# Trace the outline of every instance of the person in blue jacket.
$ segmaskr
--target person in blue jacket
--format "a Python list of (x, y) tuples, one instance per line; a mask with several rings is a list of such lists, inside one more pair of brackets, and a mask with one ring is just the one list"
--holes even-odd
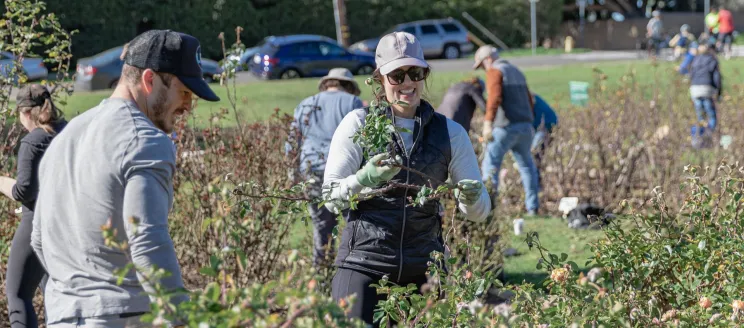
[(683, 75), (687, 75), (691, 72), (689, 71), (693, 60), (698, 52), (698, 46), (699, 46), (697, 42), (692, 42), (689, 49), (682, 62), (678, 68), (678, 72)]
[(534, 112), (535, 119), (533, 123), (533, 126), (536, 132), (534, 138), (533, 137), (532, 149), (538, 173), (538, 184), (541, 189), (541, 171), (545, 150), (551, 140), (551, 136), (554, 126), (558, 124), (558, 118), (555, 112), (545, 100), (538, 95), (533, 94)]

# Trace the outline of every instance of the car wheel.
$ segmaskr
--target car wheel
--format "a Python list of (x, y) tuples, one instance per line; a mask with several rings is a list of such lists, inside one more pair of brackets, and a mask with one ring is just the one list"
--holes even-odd
[(120, 79), (116, 79), (110, 83), (109, 88), (114, 89), (117, 87), (119, 80)]
[(297, 70), (293, 69), (288, 69), (281, 73), (280, 78), (283, 79), (292, 79), (299, 78), (302, 76), (301, 75)]
[(446, 45), (443, 52), (443, 57), (446, 59), (455, 59), (460, 58), (461, 53), (459, 47), (455, 45)]
[(359, 67), (356, 72), (355, 74), (358, 75), (371, 75), (374, 71), (374, 67), (373, 67), (370, 65), (364, 65), (360, 67)]

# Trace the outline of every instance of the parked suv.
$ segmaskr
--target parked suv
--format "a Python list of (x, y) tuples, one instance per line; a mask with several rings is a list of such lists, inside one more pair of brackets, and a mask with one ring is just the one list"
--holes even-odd
[[(401, 31), (410, 33), (417, 37), (422, 45), (425, 56), (430, 57), (453, 59), (461, 57), (464, 54), (473, 51), (473, 45), (470, 41), (468, 35), (468, 30), (458, 20), (451, 18), (445, 19), (436, 19), (417, 21), (396, 25), (384, 33), (383, 36), (396, 31)], [(349, 47), (350, 49), (363, 51), (374, 52), (381, 38), (382, 37), (378, 37), (357, 42)]]
[(375, 70), (374, 54), (365, 52), (347, 50), (341, 46), (333, 39), (318, 35), (291, 35), (289, 36), (273, 36), (265, 38), (257, 47), (257, 51), (249, 64), (250, 70), (256, 76), (266, 79), (287, 79), (303, 77), (313, 77), (324, 76), (333, 68), (340, 67), (347, 68), (356, 75), (369, 75)]

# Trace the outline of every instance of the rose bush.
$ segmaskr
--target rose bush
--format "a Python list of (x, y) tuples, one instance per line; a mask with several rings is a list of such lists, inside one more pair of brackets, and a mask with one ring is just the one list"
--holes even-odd
[[(610, 81), (597, 69), (591, 104), (585, 108), (558, 109), (562, 120), (554, 135), (554, 142), (547, 148), (543, 178), (543, 208), (550, 208), (562, 196), (579, 196), (623, 215), (605, 229), (605, 237), (590, 246), (595, 255), (585, 263), (594, 269), (584, 273), (563, 254), (554, 254), (542, 246), (538, 235), (529, 232), (525, 241), (543, 257), (535, 266), (549, 277), (540, 285), (525, 284), (504, 286), (496, 279), (501, 265), (500, 250), (508, 240), (505, 227), (508, 219), (522, 210), (522, 187), (513, 169), (505, 175), (500, 202), (486, 223), (474, 224), (459, 220), (454, 201), (444, 191), (436, 196), (445, 198), (444, 238), (448, 246), (446, 254), (433, 254), (429, 281), (423, 293), (385, 281), (379, 283), (379, 291), (389, 294), (374, 316), (384, 324), (396, 322), (404, 326), (452, 327), (621, 326), (737, 326), (744, 311), (742, 264), (737, 260), (742, 251), (743, 169), (734, 161), (744, 156), (744, 147), (736, 146), (744, 137), (744, 115), (735, 108), (744, 98), (740, 84), (727, 89), (725, 101), (719, 105), (720, 135), (730, 135), (735, 142), (726, 149), (717, 146), (701, 150), (690, 148), (689, 126), (696, 123), (683, 81), (661, 76), (655, 81), (637, 81), (631, 71), (618, 81)], [(229, 107), (209, 117), (180, 122), (178, 129), (176, 195), (170, 228), (192, 301), (176, 306), (169, 304), (167, 293), (158, 292), (150, 319), (155, 323), (171, 317), (183, 318), (193, 327), (267, 326), (342, 327), (359, 325), (343, 318), (351, 300), (333, 303), (328, 288), (333, 269), (315, 271), (310, 269), (310, 239), (294, 250), (289, 246), (299, 222), (310, 220), (305, 205), (313, 200), (288, 172), (296, 163), (296, 152), (285, 153), (285, 142), (294, 140), (289, 116), (276, 113), (267, 121), (246, 124), (238, 114), (246, 95), (237, 95), (231, 69), (219, 78), (228, 91)], [(3, 100), (0, 172), (12, 175), (14, 147), (21, 133), (11, 120), (5, 88)], [(0, 250), (5, 264), (9, 242), (15, 230), (16, 220), (1, 220), (0, 225)], [(493, 304), (489, 291), (492, 287), (512, 296), (509, 303)], [(1, 199), (0, 216), (10, 219), (15, 204)], [(226, 128), (221, 124), (226, 115), (236, 115), (237, 128)], [(225, 49), (226, 55), (239, 52), (244, 46), (239, 43)], [(42, 14), (22, 6), (13, 8), (35, 15)], [(5, 300), (0, 298), (0, 308), (5, 311)], [(165, 273), (153, 271), (153, 279)], [(483, 146), (474, 142), (478, 154)]]

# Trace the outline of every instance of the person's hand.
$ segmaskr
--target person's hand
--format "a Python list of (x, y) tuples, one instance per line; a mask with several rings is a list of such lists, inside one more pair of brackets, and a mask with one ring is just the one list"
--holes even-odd
[(481, 181), (464, 179), (464, 180), (459, 181), (457, 185), (458, 189), (455, 189), (455, 196), (460, 203), (467, 205), (472, 205), (476, 203), (479, 199), (481, 195), (483, 187), (483, 183)]
[[(390, 161), (389, 155), (386, 153), (382, 153), (372, 157), (356, 174), (357, 181), (363, 186), (373, 188), (384, 182), (388, 181), (400, 172), (401, 168), (388, 164), (382, 163), (378, 166), (378, 162), (385, 161)], [(402, 164), (402, 159), (398, 154), (396, 156), (392, 161), (396, 164)]]
[(488, 142), (493, 141), (493, 137), (492, 133), (493, 131), (492, 122), (490, 121), (485, 121), (483, 124), (482, 134), (483, 140), (484, 142)]

